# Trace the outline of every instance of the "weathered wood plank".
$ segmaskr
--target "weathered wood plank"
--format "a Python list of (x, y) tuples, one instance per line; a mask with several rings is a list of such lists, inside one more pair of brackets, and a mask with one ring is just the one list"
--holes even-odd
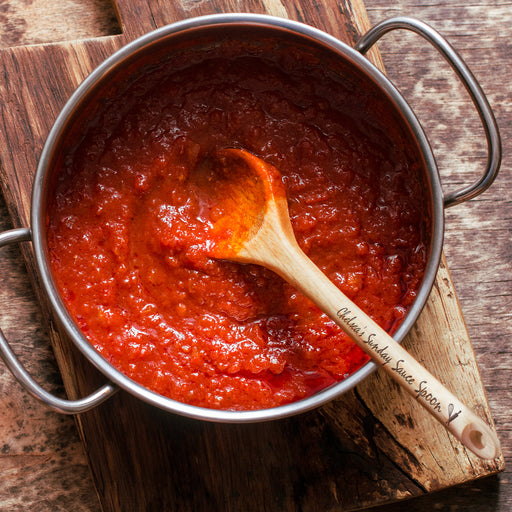
[(121, 29), (112, 3), (108, 0), (61, 0), (57, 2), (41, 0), (30, 1), (22, 0), (7, 0), (0, 3), (0, 48), (66, 41), (98, 37), (120, 33)]
[[(446, 219), (445, 252), (467, 326), (488, 395), (507, 463), (503, 474), (399, 505), (375, 508), (377, 512), (418, 511), (462, 509), (469, 511), (512, 511), (511, 463), (512, 459), (512, 423), (510, 419), (509, 384), (512, 378), (512, 351), (510, 345), (512, 334), (512, 279), (510, 273), (512, 254), (512, 205), (509, 192), (512, 186), (509, 155), (512, 137), (512, 93), (510, 89), (510, 59), (511, 15), (510, 2), (505, 0), (421, 2), (410, 0), (366, 0), (368, 15), (372, 24), (395, 14), (415, 16), (431, 24), (446, 36), (466, 61), (486, 92), (498, 120), (504, 144), (504, 161), (499, 177), (487, 193), (465, 205), (447, 210)], [(379, 44), (388, 74), (399, 86), (415, 109), (429, 134), (441, 168), (446, 189), (452, 189), (476, 176), (484, 160), (481, 127), (466, 95), (449, 69), (417, 36), (400, 33), (387, 35)]]

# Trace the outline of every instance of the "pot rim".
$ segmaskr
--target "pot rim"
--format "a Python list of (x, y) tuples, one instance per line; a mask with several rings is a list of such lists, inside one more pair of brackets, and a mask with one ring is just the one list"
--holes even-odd
[(123, 46), (92, 71), (78, 87), (68, 100), (58, 116), (47, 138), (37, 167), (32, 191), (31, 220), (33, 243), (38, 273), (54, 313), (76, 346), (97, 369), (118, 386), (146, 402), (162, 409), (192, 418), (218, 422), (237, 423), (259, 422), (292, 416), (310, 410), (326, 403), (348, 391), (376, 370), (377, 365), (370, 361), (344, 380), (301, 400), (274, 408), (245, 411), (228, 411), (194, 406), (165, 397), (154, 392), (125, 376), (105, 359), (84, 336), (68, 312), (52, 278), (52, 272), (46, 252), (44, 201), (45, 184), (54, 148), (65, 133), (66, 123), (92, 90), (117, 68), (136, 54), (168, 37), (173, 37), (186, 31), (223, 26), (240, 26), (263, 27), (273, 30), (292, 33), (324, 47), (358, 68), (383, 91), (403, 117), (416, 141), (423, 157), (431, 192), (432, 226), (430, 255), (422, 283), (413, 306), (393, 336), (400, 343), (416, 321), (430, 295), (440, 261), (444, 231), (444, 212), (442, 191), (435, 159), (423, 129), (407, 102), (385, 75), (357, 51), (338, 39), (316, 28), (296, 21), (267, 15), (240, 13), (227, 13), (196, 17), (176, 22), (145, 34)]

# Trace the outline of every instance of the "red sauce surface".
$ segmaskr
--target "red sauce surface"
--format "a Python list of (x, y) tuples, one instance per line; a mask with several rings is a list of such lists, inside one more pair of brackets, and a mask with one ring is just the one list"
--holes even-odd
[(122, 97), (110, 98), (95, 109), (93, 118), (75, 128), (65, 153), (57, 165), (54, 192), (48, 208), (48, 243), (54, 275), (68, 309), (87, 338), (108, 361), (129, 377), (160, 394), (194, 405), (234, 410), (256, 409), (276, 406), (304, 398), (350, 375), (368, 359), (331, 320), (275, 274), (261, 267), (215, 260), (206, 255), (205, 227), (217, 213), (211, 199), (197, 191), (188, 177), (206, 154), (225, 147), (243, 147), (276, 166), (282, 174), (288, 197), (291, 220), (299, 245), (343, 292), (392, 333), (411, 307), (423, 277), (429, 245), (429, 217), (423, 173), (410, 143), (396, 136), (393, 121), (380, 100), (347, 86), (319, 66), (279, 57), (272, 59), (243, 54), (226, 57), (214, 53), (181, 68), (162, 66), (126, 82)]

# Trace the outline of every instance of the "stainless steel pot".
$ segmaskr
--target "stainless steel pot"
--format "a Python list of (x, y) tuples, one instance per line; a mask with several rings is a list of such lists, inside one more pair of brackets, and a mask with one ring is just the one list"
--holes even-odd
[[(233, 30), (262, 29), (278, 37), (292, 36), (304, 43), (319, 46), (350, 67), (390, 100), (417, 142), (428, 173), (432, 217), (431, 252), (423, 283), (413, 307), (394, 336), (399, 342), (403, 339), (418, 317), (430, 293), (440, 261), (444, 226), (444, 209), (472, 198), (484, 191), (493, 181), (497, 174), (501, 158), (501, 146), (496, 122), (483, 92), (463, 61), (443, 38), (429, 26), (417, 20), (406, 18), (394, 18), (377, 25), (359, 40), (354, 49), (321, 31), (297, 22), (263, 15), (239, 14), (222, 14), (191, 19), (166, 26), (145, 35), (125, 46), (100, 65), (80, 86), (66, 104), (56, 121), (45, 144), (36, 173), (32, 196), (31, 227), (11, 230), (0, 234), (0, 247), (15, 242), (32, 241), (39, 275), (55, 315), (80, 351), (109, 379), (108, 383), (91, 395), (80, 400), (70, 401), (58, 398), (46, 392), (31, 377), (16, 358), (4, 336), (0, 334), (0, 354), (9, 368), (30, 393), (57, 411), (71, 414), (86, 411), (101, 403), (122, 388), (139, 398), (164, 410), (203, 420), (230, 422), (256, 422), (290, 416), (319, 406), (349, 390), (375, 370), (376, 365), (370, 362), (343, 381), (301, 401), (271, 409), (238, 412), (214, 410), (187, 405), (159, 395), (129, 379), (106, 361), (91, 345), (71, 318), (58, 292), (52, 277), (46, 245), (45, 222), (46, 201), (51, 188), (49, 170), (70, 124), (101, 87), (142, 56), (162, 47), (172, 48), (176, 41), (190, 40), (212, 32), (225, 34)], [(385, 33), (398, 28), (415, 31), (435, 46), (451, 65), (467, 90), (480, 116), (487, 140), (488, 158), (486, 168), (480, 179), (463, 189), (447, 195), (443, 194), (435, 160), (426, 137), (416, 117), (402, 96), (384, 75), (362, 55)]]

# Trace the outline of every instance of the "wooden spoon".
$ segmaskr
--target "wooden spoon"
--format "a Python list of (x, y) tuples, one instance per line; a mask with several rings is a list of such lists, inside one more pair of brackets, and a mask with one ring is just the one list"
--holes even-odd
[(484, 421), (463, 404), (386, 332), (338, 289), (298, 247), (289, 218), (286, 193), (277, 169), (245, 150), (230, 148), (218, 151), (216, 163), (209, 169), (215, 168), (215, 178), (208, 178), (215, 200), (223, 213), (214, 221), (212, 243), (208, 253), (215, 258), (262, 265), (272, 270), (304, 294), (335, 322), (375, 361), (385, 369), (392, 378), (419, 402), (453, 434), (467, 448), (483, 459), (494, 459), (500, 454), (500, 446), (496, 435)]

